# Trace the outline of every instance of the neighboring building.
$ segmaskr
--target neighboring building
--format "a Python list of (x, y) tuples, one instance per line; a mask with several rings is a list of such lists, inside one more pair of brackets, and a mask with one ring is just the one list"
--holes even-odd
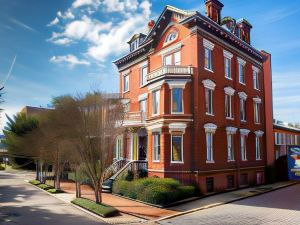
[(275, 159), (278, 159), (279, 157), (287, 155), (287, 151), (289, 146), (300, 146), (300, 130), (299, 126), (276, 120), (274, 120), (274, 128), (275, 150), (274, 155), (275, 153)]
[(252, 25), (245, 19), (235, 20), (230, 17), (221, 18), (222, 3), (217, 0), (206, 0), (207, 17), (196, 11), (185, 11), (168, 5), (164, 10), (156, 22), (152, 21), (148, 22), (149, 32), (145, 35), (141, 34), (135, 35), (129, 42), (131, 52), (114, 62), (120, 71), (120, 94), (126, 105), (127, 113), (124, 125), (128, 132), (117, 140), (115, 157), (118, 159), (125, 158), (129, 160), (148, 160), (148, 176), (173, 177), (184, 183), (193, 183), (199, 186), (202, 192), (206, 193), (241, 187), (247, 185), (264, 183), (265, 177), (265, 168), (268, 156), (273, 154), (274, 142), (266, 142), (266, 133), (273, 133), (272, 114), (271, 69), (271, 56), (266, 52), (256, 50), (251, 44), (251, 33)]
[(48, 108), (39, 107), (25, 106), (26, 107), (22, 108), (20, 112), (25, 114), (27, 116), (25, 117), (32, 116), (38, 116), (43, 113), (48, 111), (50, 109)]

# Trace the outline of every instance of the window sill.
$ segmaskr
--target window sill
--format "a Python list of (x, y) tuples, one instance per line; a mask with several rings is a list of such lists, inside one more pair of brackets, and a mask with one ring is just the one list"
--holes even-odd
[(206, 111), (206, 115), (211, 116), (216, 116), (214, 114), (208, 113)]
[(246, 159), (242, 160), (244, 159), (240, 160), (243, 162), (247, 162), (249, 160)]
[(262, 159), (256, 159), (256, 161), (262, 161)]
[(234, 120), (234, 118), (230, 117), (226, 117), (227, 120)]
[(152, 114), (152, 117), (155, 117), (161, 115), (159, 114)]
[(228, 163), (233, 162), (235, 162), (235, 160), (227, 160)]
[(241, 120), (242, 123), (247, 123), (247, 121), (245, 120)]
[(261, 125), (261, 123), (255, 123), (255, 125)]
[(230, 77), (227, 77), (225, 74), (225, 78), (232, 81), (234, 80)]
[(180, 115), (184, 114), (184, 112), (171, 112), (172, 115), (177, 115), (175, 114)]
[(212, 164), (216, 162), (213, 160), (211, 161), (206, 161), (207, 164)]
[(171, 161), (171, 164), (184, 164), (184, 162), (182, 161)]
[(205, 70), (209, 72), (214, 73), (214, 71), (210, 69), (204, 67)]
[(260, 91), (260, 89), (254, 88), (254, 90), (259, 91)]
[(241, 84), (245, 86), (246, 86), (246, 83), (244, 83), (240, 81), (239, 80), (239, 84)]
[(159, 161), (158, 161), (155, 160), (151, 162), (155, 163), (160, 163), (160, 161)]
[(127, 93), (131, 90), (126, 90), (128, 91), (123, 91), (123, 94)]

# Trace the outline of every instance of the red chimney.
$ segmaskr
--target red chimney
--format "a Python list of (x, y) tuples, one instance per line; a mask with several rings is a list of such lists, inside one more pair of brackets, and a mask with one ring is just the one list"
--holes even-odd
[(241, 39), (249, 44), (251, 44), (251, 39), (250, 37), (252, 26), (246, 19), (239, 19), (236, 24), (236, 35)]
[(219, 1), (217, 0), (206, 0), (205, 4), (206, 6), (206, 12), (207, 16), (217, 23), (220, 24), (221, 24), (221, 11), (224, 5)]

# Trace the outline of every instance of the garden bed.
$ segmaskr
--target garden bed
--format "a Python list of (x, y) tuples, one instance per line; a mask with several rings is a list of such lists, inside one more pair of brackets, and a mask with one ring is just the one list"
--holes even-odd
[(53, 186), (46, 184), (44, 184), (37, 180), (30, 180), (29, 183), (34, 185), (48, 192), (54, 194), (61, 193), (65, 192), (63, 190), (59, 190), (54, 188)]
[(95, 202), (94, 201), (82, 198), (78, 198), (70, 202), (72, 202), (72, 203), (83, 208), (100, 216), (105, 217), (111, 217), (116, 215), (117, 213), (118, 215), (118, 211), (116, 208), (103, 204), (98, 204)]
[(165, 206), (181, 200), (199, 196), (197, 189), (193, 186), (185, 186), (181, 184), (177, 180), (169, 178), (142, 178), (144, 179), (139, 179), (131, 181), (121, 180), (118, 181), (113, 184), (113, 193), (129, 198), (152, 204), (161, 206)]

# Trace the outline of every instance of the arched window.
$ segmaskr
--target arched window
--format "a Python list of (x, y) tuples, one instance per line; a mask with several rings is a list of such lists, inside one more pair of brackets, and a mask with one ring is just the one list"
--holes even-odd
[(165, 44), (169, 43), (173, 41), (177, 38), (178, 34), (178, 32), (177, 31), (173, 31), (169, 33), (165, 40)]

